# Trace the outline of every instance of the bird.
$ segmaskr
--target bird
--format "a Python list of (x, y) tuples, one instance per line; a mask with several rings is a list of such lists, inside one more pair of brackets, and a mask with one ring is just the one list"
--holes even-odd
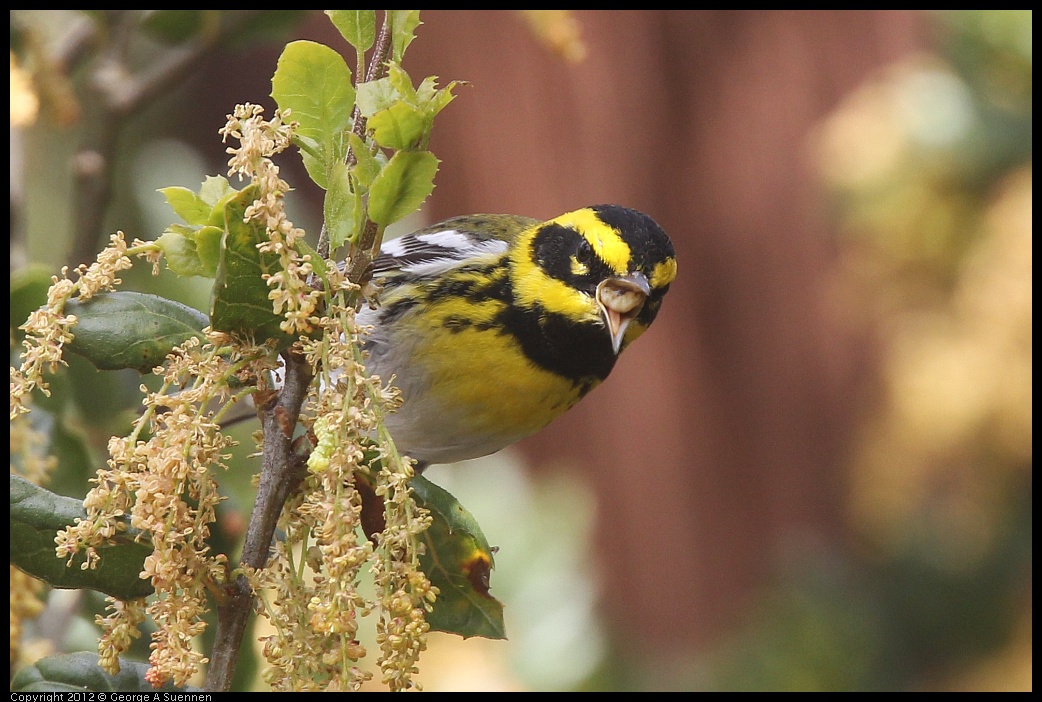
[(545, 221), (516, 215), (476, 214), (454, 217), (384, 243), (373, 263), (373, 282), (380, 291), (377, 305), (363, 307), (356, 320), (371, 331), (362, 339), (368, 373), (392, 379), (402, 398), (402, 405), (384, 420), (399, 452), (415, 460), (417, 473), (431, 464), (454, 463), (491, 454), (538, 431), (582, 399), (609, 376), (620, 354), (652, 324), (678, 269), (671, 239), (649, 215), (620, 205), (603, 204), (584, 207)]

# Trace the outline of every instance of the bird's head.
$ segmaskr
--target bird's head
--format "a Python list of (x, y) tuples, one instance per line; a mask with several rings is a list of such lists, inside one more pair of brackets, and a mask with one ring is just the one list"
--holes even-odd
[(665, 232), (646, 214), (617, 205), (596, 205), (564, 214), (551, 220), (534, 225), (521, 234), (521, 245), (516, 247), (511, 264), (515, 269), (515, 294), (521, 306), (540, 306), (547, 312), (581, 324), (602, 326), (614, 356), (644, 332), (655, 318), (665, 294), (676, 275), (677, 267), (674, 247)]

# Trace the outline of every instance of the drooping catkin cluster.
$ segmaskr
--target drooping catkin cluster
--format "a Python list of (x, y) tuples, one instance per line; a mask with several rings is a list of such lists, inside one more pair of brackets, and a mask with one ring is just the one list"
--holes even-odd
[[(417, 654), (426, 647), (425, 603), (433, 601), (434, 591), (418, 566), (419, 534), (429, 526), (429, 516), (413, 502), (407, 482), (412, 473), (409, 462), (399, 457), (381, 425), (381, 416), (399, 403), (396, 391), (366, 373), (358, 343), (359, 330), (345, 296), (356, 289), (331, 265), (330, 284), (335, 291), (325, 316), (312, 320), (324, 335), (302, 346), (307, 359), (320, 372), (307, 409), (317, 444), (308, 460), (308, 476), (294, 504), (284, 511), (281, 526), (287, 535), (265, 573), (252, 573), (251, 582), (264, 601), (263, 611), (277, 632), (265, 639), (265, 654), (271, 666), (266, 676), (274, 689), (353, 690), (373, 676), (357, 664), (368, 653), (356, 637), (360, 618), (377, 612), (380, 652), (377, 663), (384, 672), (383, 680), (393, 691), (412, 688)], [(363, 499), (358, 483), (363, 480), (369, 490), (391, 499), (364, 508), (381, 510), (384, 530), (367, 539), (362, 526)], [(364, 568), (376, 574), (377, 592), (366, 598), (356, 587)], [(384, 467), (377, 472), (369, 468), (378, 461)]]
[[(226, 580), (227, 558), (222, 554), (211, 554), (208, 541), (221, 497), (213, 474), (225, 465), (226, 451), (234, 442), (221, 431), (214, 408), (229, 399), (229, 382), (249, 361), (234, 363), (217, 350), (228, 341), (223, 334), (210, 333), (206, 344), (193, 337), (174, 349), (157, 373), (165, 377), (161, 390), (150, 393), (143, 386), (145, 411), (128, 437), (110, 438), (108, 467), (99, 471), (84, 502), (88, 517), (59, 532), (56, 538), (58, 557), (69, 558), (82, 551), (88, 555), (84, 568), (97, 564), (99, 549), (130, 526), (148, 538), (154, 550), (144, 561), (141, 577), (149, 579), (156, 592), (144, 611), (155, 623), (147, 680), (157, 687), (172, 679), (177, 685), (185, 685), (208, 659), (192, 647), (192, 640), (204, 631), (208, 588)], [(119, 670), (118, 656), (135, 637), (130, 632), (141, 620), (139, 603), (112, 602), (109, 617), (97, 618), (104, 631), (99, 647), (102, 666), (111, 673)], [(259, 359), (266, 351), (258, 348), (242, 355)], [(147, 427), (148, 440), (139, 438)]]
[(367, 607), (367, 600), (356, 588), (360, 573), (372, 557), (372, 545), (361, 532), (362, 498), (356, 488), (356, 473), (364, 462), (362, 440), (370, 428), (370, 414), (361, 404), (360, 383), (370, 382), (352, 360), (349, 346), (355, 338), (351, 312), (345, 312), (338, 329), (330, 316), (312, 321), (327, 331), (320, 339), (304, 343), (304, 353), (313, 367), (320, 368), (320, 382), (312, 389), (308, 414), (315, 417), (311, 429), (318, 442), (308, 461), (308, 473), (301, 490), (283, 511), (280, 525), (287, 537), (278, 543), (266, 572), (251, 572), (251, 582), (264, 602), (263, 612), (274, 628), (274, 633), (264, 639), (264, 654), (270, 666), (264, 675), (274, 690), (355, 690), (372, 675), (356, 665), (367, 653), (357, 638), (358, 620)]
[(300, 253), (297, 243), (304, 235), (304, 230), (295, 227), (286, 215), (284, 197), (291, 188), (279, 175), (279, 168), (270, 158), (290, 145), (293, 123), (286, 123), (278, 110), (271, 121), (263, 120), (263, 107), (247, 103), (237, 106), (220, 132), (226, 142), (229, 137), (240, 140), (239, 147), (229, 147), (229, 175), (236, 174), (260, 186), (261, 196), (245, 211), (245, 220), (264, 222), (269, 238), (258, 246), (261, 252), (278, 254), (280, 265), (278, 272), (264, 275), (270, 289), (269, 298), (273, 303), (274, 313), (283, 317), (280, 327), (285, 333), (293, 335), (312, 331), (310, 320), (321, 300), (323, 293), (308, 286), (308, 278), (313, 271), (309, 255)]
[[(206, 628), (201, 616), (207, 609), (207, 589), (225, 578), (226, 556), (209, 554), (208, 538), (220, 497), (213, 470), (224, 466), (225, 452), (233, 442), (220, 431), (218, 414), (229, 396), (229, 383), (241, 375), (261, 372), (271, 351), (239, 342), (211, 332), (205, 345), (194, 337), (175, 349), (156, 372), (165, 378), (160, 390), (150, 394), (143, 385), (145, 411), (128, 436), (110, 438), (108, 466), (99, 470), (83, 503), (88, 516), (56, 534), (56, 554), (65, 560), (83, 552), (85, 569), (98, 565), (99, 551), (131, 526), (153, 545), (153, 552), (145, 561), (141, 576), (150, 580), (156, 593), (146, 608), (144, 601), (123, 602), (110, 598), (109, 615), (96, 619), (104, 632), (99, 642), (100, 664), (111, 673), (119, 671), (119, 657), (139, 634), (138, 627), (146, 614), (158, 625), (153, 637), (149, 681), (158, 686), (171, 679), (182, 686), (197, 673), (207, 658), (193, 648), (193, 639)], [(21, 436), (22, 419), (29, 410), (32, 390), (48, 393), (45, 372), (54, 372), (63, 361), (64, 347), (73, 340), (77, 318), (64, 312), (69, 299), (86, 300), (121, 283), (118, 273), (131, 267), (131, 256), (140, 255), (155, 263), (156, 245), (137, 241), (128, 248), (122, 233), (116, 233), (93, 265), (77, 267), (78, 279), (70, 280), (67, 269), (54, 278), (44, 306), (32, 313), (22, 328), (26, 333), (20, 368), (11, 368), (11, 413), (13, 437)]]
[[(256, 105), (238, 106), (222, 133), (242, 140), (240, 147), (231, 149), (230, 168), (259, 184), (261, 193), (245, 217), (264, 221), (270, 240), (257, 247), (280, 257), (280, 271), (267, 278), (275, 313), (283, 316), (282, 330), (294, 334), (309, 332), (299, 343), (318, 374), (303, 420), (317, 442), (302, 489), (290, 497), (280, 524), (287, 538), (275, 542), (267, 568), (245, 571), (276, 631), (264, 644), (271, 668), (266, 676), (275, 689), (353, 690), (374, 676), (357, 665), (367, 652), (357, 637), (359, 617), (376, 614), (382, 680), (393, 690), (413, 689), (417, 655), (426, 648), (426, 620), (436, 592), (418, 566), (422, 533), (430, 524), (430, 516), (413, 501), (410, 488), (411, 464), (398, 455), (382, 423), (383, 414), (398, 405), (397, 391), (365, 372), (352, 305), (358, 293), (334, 264), (328, 264), (325, 291), (309, 285), (313, 263), (296, 245), (303, 232), (286, 219), (283, 197), (289, 189), (269, 157), (288, 146), (292, 127), (278, 115), (267, 123)], [(220, 421), (236, 381), (250, 391), (271, 364), (271, 350), (205, 329), (205, 339), (192, 338), (173, 350), (154, 372), (164, 378), (160, 390), (151, 393), (142, 385), (144, 411), (127, 436), (110, 438), (107, 466), (99, 470), (85, 499), (86, 517), (56, 534), (56, 554), (66, 560), (83, 553), (85, 570), (96, 566), (105, 548), (130, 529), (154, 548), (139, 574), (151, 582), (156, 593), (146, 600), (122, 601), (109, 597), (108, 613), (96, 619), (103, 632), (99, 645), (100, 665), (111, 674), (119, 671), (119, 658), (139, 635), (145, 617), (155, 622), (147, 681), (158, 687), (170, 681), (182, 686), (196, 676), (207, 659), (192, 643), (204, 631), (209, 592), (218, 591), (229, 579), (227, 556), (210, 552), (209, 537), (220, 499), (214, 469), (223, 468), (233, 441), (221, 432)], [(157, 266), (160, 246), (135, 240), (129, 249), (119, 232), (91, 267), (79, 266), (77, 281), (55, 276), (46, 304), (22, 327), (26, 332), (21, 368), (11, 370), (11, 421), (27, 414), (32, 390), (48, 391), (43, 373), (62, 364), (63, 347), (73, 340), (76, 317), (65, 313), (65, 303), (76, 295), (81, 301), (119, 284), (118, 272), (132, 266), (130, 257), (138, 254)], [(380, 499), (368, 509), (380, 511), (383, 529), (367, 536), (362, 527), (363, 498), (357, 487), (359, 479)], [(366, 568), (375, 575), (376, 595), (361, 595), (356, 588)], [(329, 297), (321, 317), (318, 305)]]
[(103, 290), (110, 290), (121, 283), (117, 273), (133, 266), (123, 234), (118, 232), (110, 236), (110, 243), (90, 266), (82, 265), (75, 269), (78, 278), (75, 282), (68, 277), (68, 268), (64, 266), (60, 276), (53, 276), (45, 305), (31, 313), (27, 321), (19, 327), (26, 334), (22, 344), (25, 350), (21, 354), (22, 362), (19, 368), (10, 367), (10, 418), (28, 412), (27, 398), (35, 388), (49, 395), (49, 389), (43, 372), (55, 373), (59, 364), (65, 364), (62, 355), (64, 346), (73, 340), (72, 329), (77, 321), (76, 316), (65, 314), (65, 303), (75, 295), (80, 300), (86, 300)]
[(377, 558), (373, 564), (381, 616), (377, 622), (377, 642), (382, 650), (379, 663), (383, 672), (382, 680), (393, 692), (419, 687), (412, 677), (419, 672), (417, 665), (420, 654), (425, 650), (429, 625), (425, 619), (438, 593), (419, 567), (419, 537), (430, 525), (430, 516), (413, 502), (408, 482), (413, 473), (408, 461), (396, 465), (389, 461), (377, 476), (377, 493), (384, 501), (385, 528), (378, 538)]

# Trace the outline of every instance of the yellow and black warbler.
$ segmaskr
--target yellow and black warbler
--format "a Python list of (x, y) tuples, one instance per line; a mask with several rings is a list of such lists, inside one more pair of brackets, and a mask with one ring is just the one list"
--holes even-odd
[(521, 216), (480, 214), (456, 217), (384, 243), (374, 265), (374, 282), (381, 287), (378, 306), (360, 311), (358, 321), (373, 328), (364, 341), (368, 372), (393, 379), (403, 398), (403, 406), (385, 420), (399, 450), (424, 465), (454, 462), (490, 454), (535, 432), (566, 411), (609, 375), (620, 352), (649, 328), (676, 273), (675, 251), (667, 235), (648, 215), (617, 205), (594, 205), (543, 222)]

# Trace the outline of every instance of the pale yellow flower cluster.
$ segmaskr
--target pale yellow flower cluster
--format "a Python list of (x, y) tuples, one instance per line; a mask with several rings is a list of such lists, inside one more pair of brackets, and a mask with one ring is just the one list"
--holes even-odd
[[(400, 403), (397, 391), (365, 373), (353, 308), (344, 302), (358, 291), (331, 265), (329, 285), (334, 291), (326, 316), (311, 321), (324, 332), (322, 337), (302, 344), (306, 358), (319, 373), (306, 413), (314, 419), (310, 430), (317, 443), (308, 460), (308, 474), (302, 490), (282, 514), (286, 540), (279, 544), (266, 573), (253, 573), (250, 581), (265, 602), (264, 612), (276, 631), (265, 640), (264, 653), (271, 667), (265, 677), (275, 690), (355, 690), (373, 675), (357, 665), (367, 652), (357, 638), (360, 617), (377, 614), (383, 681), (393, 690), (411, 689), (417, 655), (426, 648), (425, 604), (433, 601), (434, 593), (423, 573), (418, 570), (419, 536), (429, 525), (429, 516), (414, 504), (407, 481), (413, 474), (409, 462), (399, 457), (381, 424), (381, 417)], [(376, 596), (366, 596), (355, 589), (364, 568), (377, 576)], [(363, 499), (362, 492), (385, 497), (386, 502)], [(369, 469), (377, 460), (385, 467), (378, 472)], [(294, 565), (294, 553), (306, 562)], [(377, 513), (364, 520), (363, 510)]]
[(97, 615), (94, 622), (105, 632), (99, 641), (99, 666), (110, 673), (120, 671), (119, 656), (128, 649), (134, 640), (140, 637), (140, 625), (145, 619), (145, 601), (141, 599), (125, 602), (112, 597), (106, 597), (109, 615), (104, 617)]
[[(164, 384), (159, 392), (146, 394), (146, 411), (129, 437), (113, 437), (109, 444), (109, 469), (100, 470), (84, 502), (88, 517), (58, 534), (56, 540), (58, 557), (69, 557), (84, 550), (88, 555), (84, 567), (92, 567), (99, 558), (97, 551), (128, 525), (149, 538), (154, 550), (144, 561), (141, 576), (150, 580), (157, 594), (144, 611), (156, 623), (147, 679), (157, 687), (172, 679), (178, 685), (185, 685), (208, 659), (192, 648), (192, 639), (205, 631), (206, 589), (224, 581), (228, 562), (224, 554), (211, 555), (208, 540), (220, 496), (213, 476), (216, 468), (225, 467), (226, 451), (234, 442), (221, 432), (213, 410), (203, 409), (228, 397), (228, 381), (239, 369), (220, 354), (214, 342), (226, 341), (223, 335), (211, 334), (207, 345), (192, 337), (168, 356), (163, 370)], [(130, 632), (140, 621), (137, 604), (115, 604), (111, 616), (98, 619), (105, 632), (99, 644), (102, 665), (110, 672), (118, 670), (118, 657), (134, 637)], [(151, 437), (146, 441), (136, 439), (148, 423)], [(251, 355), (260, 356), (265, 352), (257, 348)]]
[(130, 268), (132, 264), (122, 232), (111, 235), (111, 245), (105, 248), (90, 267), (82, 265), (77, 268), (78, 279), (74, 282), (68, 278), (68, 267), (62, 268), (61, 277), (53, 276), (46, 305), (32, 312), (26, 322), (18, 327), (27, 333), (23, 341), (22, 363), (19, 369), (10, 368), (10, 417), (27, 412), (26, 399), (34, 388), (49, 395), (48, 385), (43, 377), (44, 370), (54, 374), (59, 364), (64, 364), (62, 356), (64, 345), (73, 340), (71, 329), (77, 322), (75, 315), (65, 315), (64, 305), (74, 294), (81, 300), (88, 299), (100, 291), (112, 289), (122, 281), (117, 276), (119, 271)]
[[(20, 328), (26, 332), (23, 342), (22, 362), (19, 368), (10, 367), (11, 472), (20, 474), (39, 485), (57, 461), (42, 450), (45, 437), (32, 428), (26, 416), (31, 407), (31, 393), (35, 388), (47, 395), (51, 394), (43, 372), (54, 373), (63, 361), (64, 346), (73, 340), (72, 328), (78, 321), (76, 317), (65, 313), (65, 304), (74, 296), (85, 301), (102, 291), (111, 290), (120, 283), (119, 272), (133, 266), (129, 255), (140, 252), (128, 250), (122, 231), (110, 236), (110, 243), (90, 266), (82, 265), (74, 270), (78, 280), (68, 278), (69, 268), (63, 268), (60, 277), (54, 275), (45, 306), (34, 311)], [(20, 638), (21, 622), (25, 617), (34, 616), (40, 605), (33, 602), (43, 586), (40, 582), (12, 568), (11, 579), (11, 620), (12, 656), (17, 651), (16, 638)], [(84, 537), (87, 553), (86, 568), (97, 562), (96, 546), (112, 538), (120, 528), (119, 519), (129, 501), (124, 499), (104, 517), (82, 528), (90, 533)], [(99, 494), (93, 498), (104, 502), (115, 484), (103, 476), (99, 481)], [(59, 557), (71, 557), (75, 551), (59, 549)]]
[[(352, 310), (333, 305), (329, 317), (311, 320), (325, 330), (323, 337), (304, 345), (305, 356), (319, 371), (320, 381), (313, 390), (308, 414), (316, 417), (311, 428), (318, 442), (308, 461), (308, 476), (294, 503), (283, 512), (282, 526), (288, 537), (276, 546), (276, 555), (263, 578), (254, 579), (254, 588), (269, 601), (264, 611), (276, 632), (265, 639), (264, 654), (271, 666), (264, 676), (275, 690), (356, 690), (373, 675), (356, 665), (367, 653), (357, 638), (358, 618), (367, 612), (371, 603), (355, 588), (361, 571), (373, 559), (373, 546), (361, 532), (362, 497), (356, 488), (356, 474), (366, 464), (366, 437), (376, 422), (364, 387), (371, 381), (355, 358), (356, 331)], [(334, 269), (329, 284), (343, 296), (355, 289)], [(308, 578), (293, 562), (293, 554), (299, 552), (312, 573)]]
[(402, 691), (420, 687), (412, 678), (418, 672), (417, 663), (420, 655), (426, 648), (426, 635), (430, 628), (425, 617), (439, 593), (419, 567), (420, 542), (418, 537), (430, 526), (430, 516), (413, 502), (408, 481), (413, 475), (411, 464), (407, 460), (387, 461), (377, 477), (377, 494), (384, 499), (385, 528), (378, 538), (377, 560), (372, 564), (377, 586), (381, 591), (379, 596), (380, 618), (377, 623), (377, 642), (381, 648), (380, 666), (383, 672), (382, 681), (393, 691)]
[(308, 333), (312, 330), (310, 319), (322, 298), (322, 292), (309, 287), (308, 280), (313, 271), (309, 255), (298, 251), (297, 240), (304, 236), (304, 230), (295, 227), (285, 214), (284, 196), (291, 188), (279, 175), (279, 167), (269, 158), (289, 146), (294, 124), (282, 121), (284, 116), (277, 111), (271, 121), (264, 121), (262, 107), (248, 103), (237, 106), (220, 132), (226, 142), (229, 136), (240, 141), (239, 147), (229, 147), (229, 173), (249, 179), (260, 187), (260, 197), (245, 211), (245, 221), (263, 221), (270, 240), (257, 245), (261, 251), (278, 255), (281, 265), (276, 273), (265, 275), (275, 315), (285, 316), (279, 327), (288, 334)]

